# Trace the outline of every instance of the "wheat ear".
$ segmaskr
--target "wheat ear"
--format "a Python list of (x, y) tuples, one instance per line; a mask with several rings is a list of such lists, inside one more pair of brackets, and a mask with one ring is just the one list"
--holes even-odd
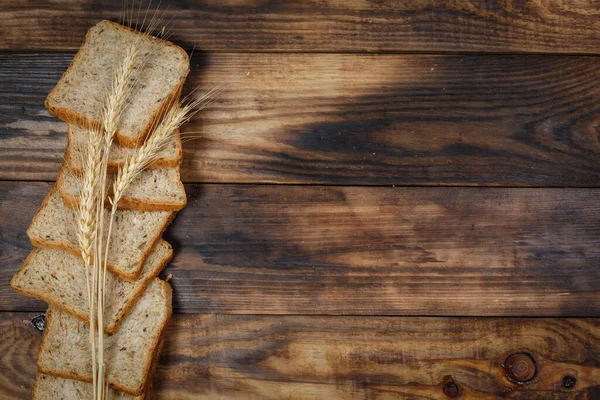
[(156, 127), (143, 145), (137, 150), (133, 156), (127, 159), (123, 167), (119, 168), (116, 179), (113, 185), (113, 194), (109, 199), (111, 206), (105, 251), (104, 264), (105, 271), (108, 253), (108, 248), (112, 232), (113, 223), (117, 209), (118, 203), (127, 188), (137, 175), (153, 161), (170, 140), (172, 133), (184, 123), (188, 121), (198, 110), (197, 106), (201, 103), (197, 101), (181, 107), (177, 106), (171, 109), (160, 124)]
[(170, 140), (172, 134), (178, 128), (196, 112), (189, 107), (177, 107), (171, 109), (163, 120), (153, 132), (143, 145), (137, 150), (133, 156), (127, 159), (123, 167), (119, 168), (116, 179), (113, 185), (112, 196), (108, 198), (111, 205), (111, 209), (107, 234), (107, 244), (105, 248), (105, 270), (106, 268), (106, 260), (108, 253), (108, 247), (112, 233), (113, 223), (117, 209), (118, 203), (127, 188), (137, 175), (153, 161)]
[(96, 356), (95, 315), (94, 293), (96, 282), (95, 265), (97, 261), (94, 256), (96, 249), (97, 230), (96, 207), (99, 201), (98, 196), (97, 184), (100, 173), (100, 161), (102, 157), (102, 138), (98, 128), (90, 130), (90, 140), (88, 146), (86, 155), (82, 189), (80, 195), (80, 200), (77, 211), (77, 238), (86, 270), (86, 279), (88, 299), (88, 308), (90, 324), (90, 344), (92, 351), (92, 375), (94, 385), (97, 381)]

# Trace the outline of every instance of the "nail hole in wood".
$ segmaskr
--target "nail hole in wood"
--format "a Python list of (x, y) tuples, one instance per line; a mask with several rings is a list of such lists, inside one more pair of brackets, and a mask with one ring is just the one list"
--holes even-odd
[(43, 332), (45, 324), (45, 316), (46, 315), (42, 314), (35, 317), (31, 320), (32, 325), (40, 332)]

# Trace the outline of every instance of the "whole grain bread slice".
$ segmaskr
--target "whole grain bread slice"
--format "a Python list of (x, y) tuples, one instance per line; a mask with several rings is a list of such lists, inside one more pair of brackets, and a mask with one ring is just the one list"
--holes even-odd
[[(32, 390), (32, 400), (54, 400), (58, 399), (65, 400), (88, 400), (92, 398), (92, 384), (87, 382), (55, 376), (38, 372), (34, 386)], [(110, 388), (108, 394), (108, 399), (115, 400), (147, 400), (152, 398), (153, 384), (153, 377), (158, 364), (164, 343), (164, 339), (161, 339), (157, 352), (156, 352), (149, 372), (146, 386), (143, 393), (137, 397), (130, 394)]]
[(120, 66), (127, 50), (132, 44), (140, 47), (140, 58), (145, 64), (136, 66), (135, 85), (127, 100), (128, 104), (134, 105), (123, 109), (116, 135), (119, 142), (126, 147), (137, 147), (142, 144), (151, 129), (171, 106), (177, 103), (184, 82), (189, 72), (189, 57), (183, 49), (167, 41), (155, 38), (110, 21), (101, 21), (89, 30), (81, 47), (68, 68), (46, 99), (45, 104), (50, 113), (65, 121), (87, 127), (99, 124), (108, 89), (111, 85), (115, 69)]
[[(84, 170), (84, 162), (90, 135), (96, 133), (85, 128), (74, 124), (68, 124), (68, 143), (64, 158), (73, 173), (77, 175), (82, 175)], [(168, 143), (157, 155), (156, 159), (149, 164), (147, 168), (173, 168), (179, 166), (182, 160), (182, 147), (179, 130), (177, 130), (171, 135)], [(123, 166), (126, 159), (132, 156), (137, 150), (124, 147), (113, 141), (110, 152), (107, 167), (109, 173), (115, 173), (118, 168)]]
[[(29, 255), (20, 269), (11, 280), (11, 287), (20, 294), (37, 298), (46, 302), (56, 308), (69, 313), (89, 325), (89, 314), (88, 299), (86, 291), (87, 284), (85, 267), (81, 259), (63, 250), (57, 250), (42, 248), (36, 248)], [(159, 240), (144, 264), (142, 271), (138, 279), (132, 282), (121, 279), (111, 273), (107, 274), (104, 313), (105, 332), (112, 334), (117, 332), (124, 318), (134, 305), (152, 279), (156, 277), (172, 257), (172, 248), (165, 240)]]
[[(32, 400), (88, 400), (93, 398), (93, 384), (77, 380), (64, 378), (38, 372), (35, 384), (32, 393)], [(115, 400), (145, 400), (150, 398), (146, 392), (138, 396), (134, 396), (130, 394), (112, 389), (109, 389), (108, 395), (108, 399)]]
[[(160, 211), (177, 211), (183, 208), (187, 203), (185, 189), (180, 179), (179, 168), (162, 168), (158, 169), (146, 169), (141, 171), (130, 184), (118, 204), (118, 209), (125, 210)], [(64, 163), (57, 179), (57, 187), (66, 206), (75, 210), (79, 204), (79, 198), (84, 180), (72, 173)], [(107, 178), (107, 191), (111, 190), (116, 174), (109, 174)]]
[[(108, 256), (108, 269), (123, 279), (133, 281), (139, 277), (144, 263), (156, 243), (174, 216), (175, 212), (154, 212), (127, 210), (117, 210), (115, 217)], [(77, 212), (66, 207), (55, 185), (45, 199), (40, 208), (35, 215), (27, 233), (34, 246), (55, 249), (66, 250), (79, 257), (80, 252), (76, 236), (76, 224)], [(108, 226), (108, 213), (105, 213), (105, 226)]]
[[(170, 285), (156, 277), (150, 284), (140, 299), (127, 316), (118, 332), (112, 336), (104, 335), (104, 352), (106, 371), (106, 381), (111, 388), (137, 396), (142, 394), (150, 381), (154, 361), (158, 355), (164, 331), (172, 312), (172, 294)], [(46, 317), (46, 324), (37, 363), (40, 372), (60, 377), (91, 382), (92, 362), (88, 327), (76, 318), (65, 312), (49, 307)]]

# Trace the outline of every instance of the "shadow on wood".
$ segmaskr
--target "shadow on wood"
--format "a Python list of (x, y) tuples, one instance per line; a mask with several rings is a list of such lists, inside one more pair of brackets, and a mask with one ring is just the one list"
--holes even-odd
[[(598, 140), (600, 60), (595, 57), (367, 55), (299, 54), (209, 54), (195, 53), (187, 91), (199, 87), (200, 94), (230, 79), (223, 92), (184, 129), (185, 153), (182, 173), (185, 182), (376, 185), (541, 186), (600, 187), (600, 145)], [(8, 76), (0, 85), (0, 94), (8, 100), (0, 105), (0, 179), (55, 180), (66, 142), (65, 124), (49, 116), (42, 105), (45, 96), (67, 65), (71, 55), (11, 55), (0, 56), (0, 74)], [(31, 69), (36, 74), (23, 76), (22, 68)]]

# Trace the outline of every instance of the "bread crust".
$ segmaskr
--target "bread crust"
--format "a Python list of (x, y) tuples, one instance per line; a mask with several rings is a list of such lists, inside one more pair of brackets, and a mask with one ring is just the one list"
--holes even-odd
[[(164, 202), (152, 201), (144, 201), (124, 195), (119, 201), (117, 208), (119, 210), (132, 210), (153, 212), (160, 211), (178, 211), (184, 208), (187, 204), (187, 196), (181, 201)], [(75, 210), (79, 207), (79, 200), (78, 196), (71, 195), (64, 187), (64, 174), (66, 173), (65, 168), (70, 168), (63, 163), (63, 166), (60, 171), (56, 183), (57, 187), (65, 205), (69, 208)], [(185, 189), (183, 184), (180, 180), (176, 183), (179, 187), (185, 194)], [(105, 207), (110, 209), (110, 203), (108, 199), (105, 202)], [(177, 166), (178, 173), (179, 175), (179, 169)]]
[[(123, 134), (117, 129), (116, 133), (116, 137), (120, 144), (129, 148), (135, 148), (143, 144), (151, 130), (162, 118), (172, 105), (177, 104), (184, 83), (190, 70), (189, 61), (189, 57), (185, 51), (180, 47), (168, 41), (157, 38), (154, 39), (174, 48), (183, 55), (186, 61), (186, 70), (173, 89), (165, 98), (151, 116), (147, 124), (140, 132), (139, 136), (134, 139), (128, 137)], [(78, 60), (81, 54), (81, 49), (75, 56), (67, 69), (63, 74), (56, 85), (50, 92), (46, 98), (44, 104), (46, 108), (51, 114), (64, 121), (76, 124), (89, 129), (90, 128), (101, 125), (101, 121), (86, 118), (79, 113), (63, 107), (56, 107), (52, 105), (52, 98), (57, 90), (57, 88), (70, 72), (72, 67)], [(96, 24), (108, 23), (113, 25), (118, 29), (124, 29), (139, 35), (147, 35), (143, 33), (111, 21), (104, 20)], [(81, 47), (85, 46), (91, 34), (91, 28), (86, 34), (83, 43)]]
[(31, 259), (38, 250), (38, 248), (34, 248), (29, 254), (22, 265), (18, 272), (12, 277), (10, 284), (12, 289), (18, 293), (27, 296), (37, 298), (47, 303), (51, 306), (61, 310), (65, 311), (86, 323), (89, 327), (89, 317), (84, 314), (79, 312), (71, 307), (58, 303), (54, 299), (47, 296), (40, 296), (39, 293), (24, 289), (16, 285), (16, 280), (20, 277), (25, 266), (29, 263)]
[[(147, 243), (143, 253), (141, 259), (132, 271), (122, 271), (119, 267), (109, 263), (106, 265), (108, 270), (124, 280), (133, 281), (139, 277), (144, 263), (153, 248), (156, 244), (175, 216), (177, 212), (170, 212), (164, 223), (146, 243)], [(40, 211), (45, 207), (53, 194), (58, 190), (55, 184), (46, 197), (32, 219), (32, 223), (28, 229), (27, 234), (31, 242), (34, 246), (67, 251), (76, 256), (82, 258), (80, 249), (78, 247), (66, 242), (54, 241), (46, 240), (33, 237), (31, 231), (31, 227), (35, 222), (39, 216)]]
[[(176, 136), (177, 154), (175, 158), (159, 158), (151, 162), (146, 168), (173, 168), (178, 167), (182, 164), (183, 154), (182, 145), (180, 137), (180, 130), (178, 129), (172, 133)], [(83, 175), (85, 167), (74, 162), (74, 157), (71, 150), (72, 145), (71, 132), (73, 124), (68, 123), (68, 128), (67, 147), (64, 156), (64, 160), (69, 166), (72, 172), (77, 175)], [(107, 173), (116, 173), (120, 167), (124, 165), (125, 159), (119, 161), (109, 160), (107, 164)]]
[[(136, 304), (154, 278), (156, 278), (171, 260), (173, 255), (173, 250), (171, 245), (167, 242), (163, 240), (164, 244), (168, 246), (168, 251), (144, 281), (140, 282), (120, 311), (116, 315), (114, 320), (104, 327), (105, 333), (112, 335), (118, 331), (124, 319), (129, 312)], [(68, 313), (79, 319), (89, 327), (90, 322), (88, 313), (83, 313), (72, 307), (58, 302), (52, 297), (40, 292), (28, 290), (18, 286), (16, 282), (22, 276), (22, 272), (31, 261), (32, 256), (40, 249), (35, 247), (27, 257), (19, 270), (13, 277), (10, 283), (13, 290), (20, 294), (42, 300), (55, 308)]]
[[(32, 400), (37, 400), (38, 385), (40, 381), (41, 375), (51, 375), (49, 374), (42, 373), (38, 371), (36, 374), (36, 380), (32, 389)], [(150, 399), (150, 397), (152, 389), (152, 385), (148, 384), (147, 388), (142, 395), (138, 396), (138, 400), (143, 400)], [(162, 347), (162, 342), (161, 345)]]
[(32, 400), (36, 400), (36, 396), (38, 388), (39, 380), (40, 382), (40, 377), (41, 373), (39, 372), (40, 371), (36, 372), (36, 380), (32, 389)]
[[(172, 316), (172, 290), (170, 284), (155, 277), (155, 281), (160, 281), (163, 294), (168, 300), (166, 304), (166, 310), (167, 314), (164, 323), (158, 329), (158, 333), (152, 342), (151, 346), (152, 352), (152, 356), (148, 358), (142, 370), (144, 378), (136, 388), (127, 388), (117, 383), (111, 382), (107, 382), (111, 388), (137, 396), (141, 395), (147, 387), (150, 376), (155, 359), (160, 355), (160, 344), (164, 336), (168, 323)], [(38, 371), (47, 374), (70, 379), (74, 379), (86, 382), (92, 382), (92, 377), (87, 375), (80, 375), (72, 373), (65, 373), (60, 371), (46, 370), (40, 364), (40, 360), (42, 353), (42, 349), (46, 346), (47, 333), (49, 329), (44, 329), (40, 351), (37, 362), (38, 366)], [(50, 326), (49, 322), (52, 317), (52, 309), (48, 308), (46, 315), (46, 327)]]
[(152, 278), (148, 279), (142, 284), (137, 289), (132, 297), (132, 299), (117, 315), (116, 321), (105, 327), (105, 331), (111, 335), (117, 333), (122, 324), (124, 319), (132, 308), (136, 305), (138, 301), (144, 293), (153, 279), (157, 279), (157, 277), (170, 261), (173, 255), (173, 250), (171, 245), (169, 243), (169, 253), (161, 261), (159, 265), (162, 265), (156, 268), (152, 273)]

